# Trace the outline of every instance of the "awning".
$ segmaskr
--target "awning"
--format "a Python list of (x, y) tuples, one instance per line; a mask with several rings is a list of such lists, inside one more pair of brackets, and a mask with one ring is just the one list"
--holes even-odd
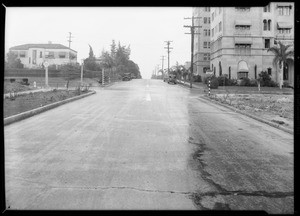
[(251, 20), (236, 20), (235, 22), (235, 26), (239, 25), (244, 26), (251, 26)]
[(252, 38), (248, 37), (235, 37), (235, 44), (252, 44)]
[(280, 28), (291, 29), (293, 26), (293, 24), (285, 22), (278, 22), (277, 24), (278, 28)]
[(288, 3), (277, 3), (277, 7), (292, 7), (292, 5)]
[(244, 61), (240, 61), (238, 65), (238, 72), (249, 72), (249, 69), (246, 62)]

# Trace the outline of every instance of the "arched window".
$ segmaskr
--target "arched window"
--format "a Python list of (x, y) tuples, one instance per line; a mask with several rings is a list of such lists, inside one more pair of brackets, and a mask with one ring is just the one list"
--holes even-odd
[(263, 20), (263, 30), (266, 31), (267, 29), (267, 20)]
[(271, 20), (268, 20), (268, 29), (270, 32), (271, 28)]
[(231, 67), (230, 65), (228, 71), (229, 69), (229, 79), (231, 79)]

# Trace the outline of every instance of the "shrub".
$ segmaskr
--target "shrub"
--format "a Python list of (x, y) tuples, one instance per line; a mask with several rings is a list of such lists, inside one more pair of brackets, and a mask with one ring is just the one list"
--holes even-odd
[(194, 82), (202, 82), (202, 77), (199, 75), (195, 75), (193, 78)]
[(245, 77), (243, 78), (242, 79), (240, 83), (240, 86), (250, 86), (250, 79), (247, 77)]
[(225, 86), (228, 86), (230, 84), (229, 79), (227, 76), (227, 74), (223, 75), (222, 75), (218, 77), (218, 81), (220, 86), (224, 86), (224, 82), (225, 82)]
[(237, 79), (228, 79), (228, 86), (236, 86), (237, 84)]
[(250, 86), (254, 87), (252, 86), (258, 86), (257, 81), (256, 79), (250, 79)]
[[(213, 89), (217, 89), (219, 85), (218, 78), (217, 78), (214, 76), (212, 76), (210, 80), (210, 88)], [(207, 87), (208, 85), (208, 78), (207, 80)]]
[(260, 81), (260, 85), (262, 86), (273, 87), (277, 87), (278, 85), (278, 83), (277, 83), (271, 79), (270, 75), (266, 72), (268, 71), (261, 71), (261, 74), (260, 72), (258, 80)]

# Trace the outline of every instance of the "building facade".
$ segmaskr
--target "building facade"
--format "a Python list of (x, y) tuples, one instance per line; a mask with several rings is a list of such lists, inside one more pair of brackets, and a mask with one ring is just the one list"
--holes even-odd
[[(234, 78), (239, 79), (246, 77), (256, 79), (261, 71), (267, 71), (271, 76), (274, 81), (279, 82), (278, 71), (280, 69), (273, 65), (274, 54), (266, 51), (271, 47), (275, 45), (280, 41), (284, 44), (294, 44), (294, 3), (286, 2), (272, 2), (265, 7), (212, 7), (210, 10), (211, 21), (210, 28), (210, 68), (217, 77), (227, 73), (229, 78)], [(291, 86), (294, 86), (294, 66), (291, 64), (285, 66), (284, 75), (284, 80), (288, 82)]]
[(210, 7), (196, 7), (198, 8), (193, 8), (194, 24), (196, 26), (201, 26), (200, 28), (198, 27), (195, 28), (194, 43), (194, 66), (193, 70), (195, 75), (199, 75), (203, 76), (205, 73), (205, 71), (209, 69), (210, 65), (210, 24), (211, 20), (210, 15)]
[(21, 61), (25, 68), (41, 68), (44, 62), (47, 61), (51, 65), (59, 66), (65, 64), (72, 63), (77, 64), (77, 51), (71, 49), (63, 45), (59, 44), (53, 44), (50, 42), (47, 44), (27, 44), (11, 47), (8, 51), (15, 53)]

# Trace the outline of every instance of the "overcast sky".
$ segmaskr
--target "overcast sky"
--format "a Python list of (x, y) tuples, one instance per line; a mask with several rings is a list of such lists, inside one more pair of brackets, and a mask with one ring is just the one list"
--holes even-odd
[[(190, 60), (190, 34), (183, 34), (190, 31), (188, 28), (184, 28), (183, 25), (190, 25), (192, 20), (184, 19), (184, 17), (192, 17), (192, 7), (6, 7), (5, 44), (6, 53), (10, 47), (28, 43), (47, 43), (50, 41), (68, 46), (68, 41), (69, 31), (73, 35), (71, 48), (78, 52), (78, 63), (83, 58), (88, 58), (89, 48), (88, 43), (92, 46), (95, 55), (98, 57), (103, 49), (109, 51), (111, 42), (114, 38), (117, 44), (120, 40), (121, 45), (130, 45), (131, 49), (131, 54), (130, 58), (139, 65), (143, 78), (149, 78), (157, 64), (161, 68), (162, 61), (160, 60), (162, 55), (167, 57), (166, 44), (164, 41), (169, 40), (173, 41), (171, 44), (172, 50), (170, 54), (170, 66), (175, 65), (177, 60), (180, 65)], [(167, 68), (167, 61), (164, 61), (164, 68)]]

